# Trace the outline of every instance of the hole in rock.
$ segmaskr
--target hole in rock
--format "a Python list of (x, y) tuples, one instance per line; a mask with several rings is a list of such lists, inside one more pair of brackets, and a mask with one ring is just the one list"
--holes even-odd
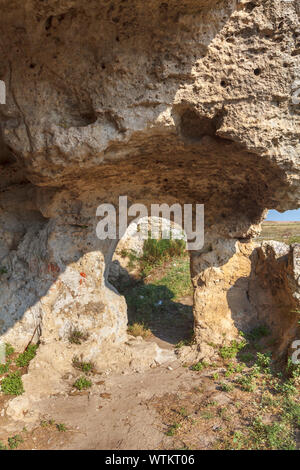
[[(154, 217), (144, 217), (137, 225), (134, 221), (129, 227), (117, 246), (109, 271), (108, 280), (126, 299), (128, 319), (128, 334), (135, 336), (141, 336), (147, 341), (156, 342), (161, 348), (169, 349), (189, 343), (193, 336), (193, 290), (190, 277), (190, 258), (186, 249), (185, 234), (181, 227), (165, 219)], [(168, 226), (171, 230), (171, 239), (163, 239), (161, 234), (166, 232)], [(155, 240), (151, 235), (151, 222), (157, 234)]]
[(219, 127), (219, 117), (215, 117), (211, 119), (198, 115), (194, 110), (186, 110), (181, 116), (180, 127), (180, 131), (183, 137), (192, 140), (198, 140), (207, 135), (213, 137), (215, 136), (217, 128)]

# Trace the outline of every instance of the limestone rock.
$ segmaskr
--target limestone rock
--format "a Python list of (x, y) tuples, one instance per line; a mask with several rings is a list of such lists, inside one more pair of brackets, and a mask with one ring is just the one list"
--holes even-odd
[[(300, 77), (299, 46), (299, 0), (185, 0), (122, 1), (118, 0), (1, 0), (1, 50), (0, 79), (6, 83), (7, 94), (6, 105), (0, 105), (0, 164), (1, 168), (0, 219), (0, 335), (21, 350), (32, 340), (41, 340), (40, 361), (47, 352), (49, 377), (55, 373), (58, 355), (68, 358), (68, 331), (72, 326), (89, 331), (89, 356), (114, 362), (126, 341), (126, 304), (107, 281), (108, 271), (118, 240), (99, 241), (96, 236), (96, 209), (101, 202), (117, 205), (119, 195), (127, 195), (129, 201), (149, 206), (153, 203), (205, 204), (205, 237), (207, 242), (203, 253), (192, 253), (192, 267), (195, 286), (195, 317), (198, 342), (219, 341), (223, 335), (234, 337), (241, 323), (251, 323), (254, 308), (247, 298), (246, 289), (253, 265), (251, 237), (257, 234), (266, 209), (294, 209), (299, 207), (300, 185), (299, 135), (300, 119), (298, 94)], [(264, 248), (257, 252), (257, 280), (268, 266), (276, 266), (281, 274), (272, 278), (274, 282), (288, 275), (277, 290), (267, 284), (267, 311), (271, 312), (271, 296), (283, 295), (282, 306), (274, 314), (274, 326), (286, 328), (280, 348), (284, 348), (295, 329), (293, 315), (282, 322), (279, 317), (297, 301), (299, 295), (291, 275), (292, 257), (296, 263), (298, 247), (294, 247), (282, 260)], [(210, 289), (223, 307), (219, 310), (211, 298)], [(260, 289), (259, 306), (265, 306), (264, 293)], [(285, 295), (283, 287), (292, 284)], [(63, 370), (57, 365), (57, 378)]]

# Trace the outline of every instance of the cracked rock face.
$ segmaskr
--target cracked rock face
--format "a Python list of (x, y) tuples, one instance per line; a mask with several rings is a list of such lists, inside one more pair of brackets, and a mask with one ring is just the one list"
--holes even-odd
[[(203, 252), (191, 254), (195, 291), (195, 323), (198, 343), (218, 338), (225, 332), (231, 339), (235, 334), (236, 302), (244, 302), (243, 295), (228, 303), (230, 289), (240, 276), (251, 277), (251, 237), (258, 233), (266, 208), (294, 209), (300, 206), (300, 176), (299, 141), (300, 117), (298, 97), (300, 74), (299, 49), (299, 1), (269, 0), (184, 0), (146, 1), (96, 0), (1, 0), (0, 41), (1, 48), (0, 79), (6, 81), (7, 103), (0, 106), (1, 135), (0, 140), (0, 263), (1, 267), (0, 326), (2, 336), (20, 349), (39, 338), (43, 347), (67, 348), (69, 328), (82, 328), (90, 333), (84, 352), (100, 364), (111, 359), (110, 350), (125, 343), (127, 318), (125, 300), (105, 281), (117, 241), (99, 241), (96, 236), (96, 208), (102, 202), (117, 204), (119, 195), (127, 195), (130, 203), (205, 204), (205, 244)], [(210, 300), (204, 313), (208, 284), (206, 273), (210, 267), (213, 271), (213, 284), (223, 283), (222, 301), (227, 302), (223, 315)], [(262, 247), (259, 260), (267, 256)], [(273, 293), (271, 286), (267, 294), (269, 301)], [(261, 299), (252, 312), (265, 302)]]

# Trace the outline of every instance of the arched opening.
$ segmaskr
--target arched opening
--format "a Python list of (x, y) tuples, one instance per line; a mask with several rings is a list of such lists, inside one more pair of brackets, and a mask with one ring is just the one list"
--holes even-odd
[[(134, 336), (141, 336), (144, 340), (154, 342), (161, 348), (168, 349), (179, 348), (183, 345), (190, 344), (193, 338), (193, 288), (190, 273), (190, 258), (186, 242), (187, 237), (182, 227), (166, 219), (156, 216), (143, 218), (137, 223), (132, 221), (126, 232), (117, 245), (109, 271), (108, 280), (127, 301), (128, 333)], [(156, 233), (151, 233), (151, 228)]]

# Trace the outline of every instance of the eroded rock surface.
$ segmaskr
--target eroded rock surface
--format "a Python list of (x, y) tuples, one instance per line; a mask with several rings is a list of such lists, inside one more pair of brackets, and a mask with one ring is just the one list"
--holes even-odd
[[(126, 303), (105, 280), (117, 241), (101, 241), (96, 238), (96, 208), (101, 202), (117, 204), (119, 195), (127, 195), (131, 203), (205, 203), (205, 235), (215, 246), (214, 250), (231, 265), (227, 274), (212, 257), (207, 264), (193, 262), (194, 276), (205, 277), (207, 267), (212, 266), (214, 281), (224, 275), (223, 301), (239, 277), (249, 277), (251, 245), (242, 243), (257, 233), (266, 208), (286, 209), (299, 207), (299, 148), (300, 113), (297, 96), (300, 77), (299, 48), (299, 1), (269, 0), (184, 0), (146, 1), (66, 0), (1, 0), (0, 37), (1, 51), (0, 78), (7, 84), (7, 104), (0, 107), (1, 136), (0, 253), (1, 276), (0, 323), (2, 336), (21, 350), (33, 339), (42, 341), (38, 357), (47, 357), (48, 371), (67, 350), (70, 327), (83, 328), (91, 334), (86, 354), (101, 365), (113, 359), (112, 348), (120, 348), (126, 338)], [(214, 311), (202, 313), (206, 291), (200, 284), (195, 293), (195, 319), (199, 344), (226, 332), (229, 339), (237, 333), (232, 318), (234, 309), (227, 307), (224, 318), (218, 311), (210, 324)], [(199, 327), (199, 320), (205, 314), (205, 334)], [(60, 351), (50, 358), (52, 348)]]

